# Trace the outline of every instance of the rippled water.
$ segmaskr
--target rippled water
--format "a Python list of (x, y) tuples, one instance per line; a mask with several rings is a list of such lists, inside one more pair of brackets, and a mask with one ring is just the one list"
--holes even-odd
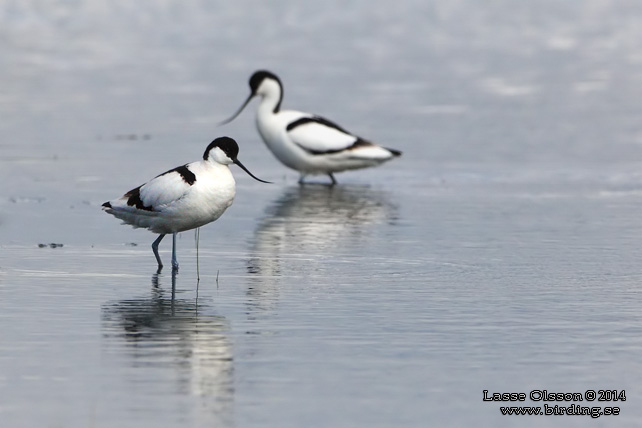
[[(277, 3), (176, 1), (132, 2), (30, 0), (0, 4), (0, 275), (0, 423), (11, 427), (302, 426), (596, 426), (638, 427), (642, 418), (639, 408), (642, 341), (641, 288), (642, 131), (639, 124), (642, 75), (642, 7), (635, 2), (587, 1), (495, 2), (453, 1)], [(240, 141), (240, 159), (255, 175), (276, 183), (264, 186), (237, 170), (237, 201), (220, 220), (201, 229), (198, 266), (193, 231), (179, 235), (180, 274), (156, 273), (149, 232), (124, 227), (100, 211), (100, 204), (172, 167), (198, 159), (209, 141), (224, 133)], [(258, 68), (272, 69), (285, 83), (284, 107), (319, 113), (362, 135), (404, 152), (404, 156), (379, 168), (337, 175), (341, 186), (297, 185), (298, 175), (282, 167), (261, 143), (253, 125), (255, 103), (233, 123), (218, 129), (214, 123), (230, 115), (248, 94), (247, 78)], [(589, 416), (501, 416), (498, 403), (482, 402), (482, 390), (498, 392), (626, 390), (627, 402), (592, 404), (620, 406), (620, 415), (590, 420)], [(161, 256), (169, 261), (169, 242), (162, 243)]]

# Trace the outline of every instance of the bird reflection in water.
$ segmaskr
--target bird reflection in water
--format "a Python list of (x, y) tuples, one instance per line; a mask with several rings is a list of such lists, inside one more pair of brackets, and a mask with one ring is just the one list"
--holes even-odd
[(365, 186), (334, 186), (306, 185), (289, 187), (268, 207), (255, 232), (251, 258), (249, 259), (247, 269), (250, 274), (249, 305), (265, 309), (274, 298), (283, 275), (306, 277), (322, 274), (327, 267), (323, 263), (330, 258), (362, 254), (362, 247), (369, 245), (375, 226), (387, 223), (396, 223), (399, 209), (390, 201), (390, 193)]
[[(104, 337), (107, 348), (129, 356), (128, 359), (138, 376), (129, 378), (128, 382), (152, 384), (157, 383), (154, 393), (167, 388), (167, 381), (172, 380), (175, 385), (167, 392), (171, 395), (177, 394), (194, 398), (192, 413), (198, 413), (198, 420), (213, 421), (209, 426), (228, 426), (233, 424), (233, 402), (234, 392), (232, 344), (229, 335), (229, 326), (225, 317), (204, 314), (210, 312), (208, 306), (197, 303), (196, 299), (175, 299), (176, 274), (172, 273), (172, 290), (170, 295), (161, 287), (162, 274), (157, 273), (152, 276), (151, 297), (110, 302), (103, 305), (102, 316)], [(161, 376), (153, 374), (158, 370), (162, 371)]]

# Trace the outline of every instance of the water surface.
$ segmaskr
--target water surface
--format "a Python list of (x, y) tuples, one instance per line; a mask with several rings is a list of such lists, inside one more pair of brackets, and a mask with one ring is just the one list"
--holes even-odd
[[(263, 427), (516, 426), (640, 426), (638, 375), (642, 372), (641, 272), (642, 142), (639, 118), (642, 9), (636, 2), (575, 1), (483, 4), (473, 1), (352, 2), (255, 4), (165, 0), (151, 4), (47, 1), (9, 2), (0, 7), (0, 116), (0, 404), (0, 419), (8, 426), (79, 427), (216, 426)], [(240, 158), (253, 173), (276, 184), (259, 184), (237, 169), (238, 190), (235, 203), (220, 220), (201, 229), (198, 267), (193, 231), (179, 235), (180, 273), (156, 272), (150, 233), (125, 227), (100, 211), (100, 204), (177, 165), (199, 159), (208, 143), (219, 135), (230, 135), (240, 142)], [(214, 123), (230, 115), (248, 94), (247, 78), (259, 67), (275, 71), (285, 83), (284, 107), (322, 114), (359, 134), (403, 151), (405, 156), (379, 168), (337, 175), (341, 186), (297, 185), (298, 175), (277, 163), (260, 140), (253, 126), (255, 103), (232, 124), (218, 129)], [(595, 404), (621, 406), (620, 415), (593, 419), (587, 416), (501, 416), (498, 403), (482, 402), (482, 390), (497, 392), (626, 390), (627, 402)], [(161, 248), (161, 257), (170, 258), (169, 240)]]

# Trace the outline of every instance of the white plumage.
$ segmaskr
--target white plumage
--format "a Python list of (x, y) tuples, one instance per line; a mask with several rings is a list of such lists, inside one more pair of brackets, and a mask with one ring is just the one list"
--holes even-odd
[(307, 113), (290, 110), (280, 110), (283, 94), (283, 89), (280, 79), (269, 71), (257, 71), (251, 77), (249, 83), (251, 90), (249, 97), (234, 115), (220, 124), (228, 123), (237, 117), (254, 96), (261, 96), (256, 122), (258, 130), (263, 140), (275, 156), (285, 165), (301, 173), (300, 183), (307, 174), (328, 174), (333, 184), (337, 183), (332, 173), (375, 166), (401, 155), (400, 151), (382, 147), (352, 134), (336, 124), (322, 117)]
[(145, 228), (160, 235), (151, 245), (160, 270), (163, 266), (158, 253), (158, 245), (165, 235), (171, 233), (173, 237), (172, 268), (178, 269), (176, 255), (176, 233), (200, 227), (218, 219), (233, 202), (235, 195), (235, 181), (228, 166), (234, 162), (256, 180), (264, 182), (250, 173), (237, 158), (239, 149), (237, 143), (232, 138), (220, 137), (209, 144), (201, 160), (178, 167), (159, 175), (143, 185), (131, 190), (121, 197), (103, 204), (103, 210), (135, 228)]

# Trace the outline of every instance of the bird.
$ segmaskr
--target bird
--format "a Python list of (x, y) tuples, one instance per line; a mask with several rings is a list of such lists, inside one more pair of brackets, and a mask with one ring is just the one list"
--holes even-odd
[(257, 129), (263, 140), (274, 156), (286, 166), (300, 173), (299, 183), (303, 183), (307, 175), (328, 175), (332, 185), (338, 184), (333, 174), (342, 171), (376, 166), (402, 155), (400, 151), (380, 146), (353, 134), (328, 119), (314, 114), (291, 110), (281, 110), (283, 95), (283, 86), (281, 80), (273, 72), (260, 70), (252, 74), (249, 83), (251, 93), (238, 110), (229, 118), (218, 123), (219, 126), (229, 123), (237, 117), (255, 96), (261, 97), (256, 118)]
[(216, 220), (232, 205), (235, 195), (235, 181), (228, 165), (236, 164), (254, 179), (261, 182), (270, 183), (254, 176), (238, 159), (239, 147), (234, 139), (227, 137), (220, 137), (212, 141), (207, 147), (201, 160), (183, 165), (162, 173), (144, 184), (129, 191), (121, 197), (101, 204), (103, 210), (135, 228), (145, 228), (159, 235), (152, 245), (152, 249), (158, 264), (158, 272), (164, 267), (158, 252), (158, 246), (166, 234), (173, 234), (172, 259), (173, 271), (177, 271), (179, 266), (176, 256), (176, 233), (198, 228)]

